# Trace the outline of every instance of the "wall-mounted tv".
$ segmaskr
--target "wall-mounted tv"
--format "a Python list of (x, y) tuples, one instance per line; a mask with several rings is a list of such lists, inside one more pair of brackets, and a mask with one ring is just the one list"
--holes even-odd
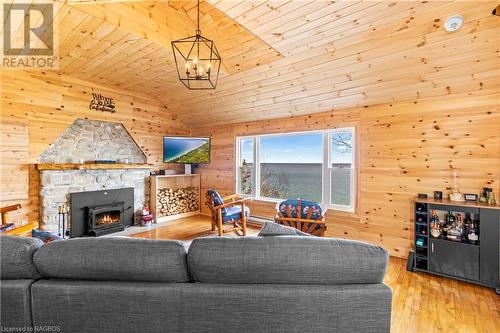
[(210, 162), (210, 138), (206, 137), (163, 137), (163, 162), (166, 163), (201, 164)]

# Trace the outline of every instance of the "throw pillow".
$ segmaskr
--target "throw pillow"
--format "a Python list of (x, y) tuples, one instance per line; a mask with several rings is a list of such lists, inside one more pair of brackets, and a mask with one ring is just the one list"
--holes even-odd
[(263, 237), (270, 236), (285, 236), (283, 235), (292, 236), (313, 236), (309, 234), (301, 231), (297, 229), (272, 222), (265, 222), (263, 226), (258, 235)]
[(54, 234), (47, 231), (33, 229), (32, 232), (32, 237), (40, 239), (43, 243), (48, 243), (54, 241), (62, 240), (64, 239)]

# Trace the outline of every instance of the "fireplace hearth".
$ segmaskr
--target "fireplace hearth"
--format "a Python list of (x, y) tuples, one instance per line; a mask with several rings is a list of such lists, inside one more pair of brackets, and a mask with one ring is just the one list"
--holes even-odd
[(125, 228), (134, 224), (133, 210), (134, 198), (134, 188), (123, 188), (110, 190), (70, 193), (71, 216), (70, 237), (93, 236), (100, 236), (116, 232), (123, 231)]

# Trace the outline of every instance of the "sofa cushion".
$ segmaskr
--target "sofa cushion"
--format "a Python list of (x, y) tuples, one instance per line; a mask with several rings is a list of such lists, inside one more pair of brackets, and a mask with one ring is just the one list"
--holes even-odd
[(280, 224), (272, 222), (265, 222), (258, 235), (262, 237), (273, 236), (313, 236), (309, 234), (288, 226), (284, 226)]
[(43, 245), (39, 239), (4, 235), (6, 236), (0, 236), (0, 273), (1, 279), (38, 279), (40, 276), (33, 262), (33, 255), (38, 248)]
[(278, 237), (218, 238), (200, 238), (193, 241), (188, 252), (188, 265), (191, 275), (195, 281), (210, 283), (249, 283), (253, 284), (276, 283), (307, 284), (341, 284), (378, 283), (382, 282), (388, 262), (388, 254), (386, 250), (377, 246), (355, 241), (327, 238), (286, 236)]
[(79, 238), (49, 243), (40, 248), (34, 256), (34, 262), (39, 271), (44, 277), (53, 278), (88, 280), (112, 280), (135, 281), (170, 282), (185, 282), (189, 280), (186, 264), (186, 252), (181, 242), (177, 241), (163, 240), (137, 239), (124, 237), (103, 237), (99, 238)]
[[(2, 280), (0, 284), (0, 326), (1, 328), (20, 328), (32, 326), (31, 309), (31, 287), (35, 280), (29, 279), (16, 279), (14, 280)], [(13, 330), (12, 332), (22, 332)], [(4, 333), (4, 329), (0, 330)], [(5, 332), (9, 332), (7, 329), (5, 331)]]

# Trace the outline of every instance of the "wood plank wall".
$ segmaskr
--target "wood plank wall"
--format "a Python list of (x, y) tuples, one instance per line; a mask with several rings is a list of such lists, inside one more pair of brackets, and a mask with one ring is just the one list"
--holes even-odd
[[(201, 174), (202, 191), (213, 187), (225, 195), (235, 192), (235, 136), (243, 135), (290, 132), (350, 126), (356, 126), (358, 139), (358, 167), (357, 206), (354, 214), (329, 211), (326, 216), (328, 227), (327, 235), (371, 242), (388, 249), (393, 256), (406, 257), (411, 244), (412, 234), (412, 199), (418, 192), (431, 194), (435, 190), (445, 191), (450, 186), (451, 176), (450, 168), (458, 168), (461, 190), (467, 193), (478, 193), (483, 186), (493, 187), (496, 194), (500, 197), (500, 96), (497, 89), (487, 92), (483, 91), (451, 98), (380, 105), (294, 117), (217, 126), (216, 128), (201, 128), (193, 130), (193, 135), (212, 135), (212, 164), (199, 166), (196, 172)], [(274, 215), (274, 203), (262, 202), (253, 202), (251, 206), (252, 214), (270, 218)], [(204, 214), (208, 212), (204, 206)]]
[[(23, 207), (22, 211), (16, 214), (11, 214), (11, 220), (19, 222), (24, 219), (34, 223), (38, 218), (38, 177), (33, 165), (41, 153), (77, 118), (85, 118), (118, 122), (122, 123), (146, 154), (148, 162), (159, 168), (166, 168), (162, 162), (162, 135), (185, 135), (189, 133), (188, 127), (155, 99), (118, 89), (111, 88), (51, 72), (1, 71), (1, 104), (0, 131), (1, 172), (0, 207), (15, 203), (21, 203)], [(117, 111), (115, 114), (89, 110), (89, 104), (92, 98), (92, 91), (114, 99)]]

